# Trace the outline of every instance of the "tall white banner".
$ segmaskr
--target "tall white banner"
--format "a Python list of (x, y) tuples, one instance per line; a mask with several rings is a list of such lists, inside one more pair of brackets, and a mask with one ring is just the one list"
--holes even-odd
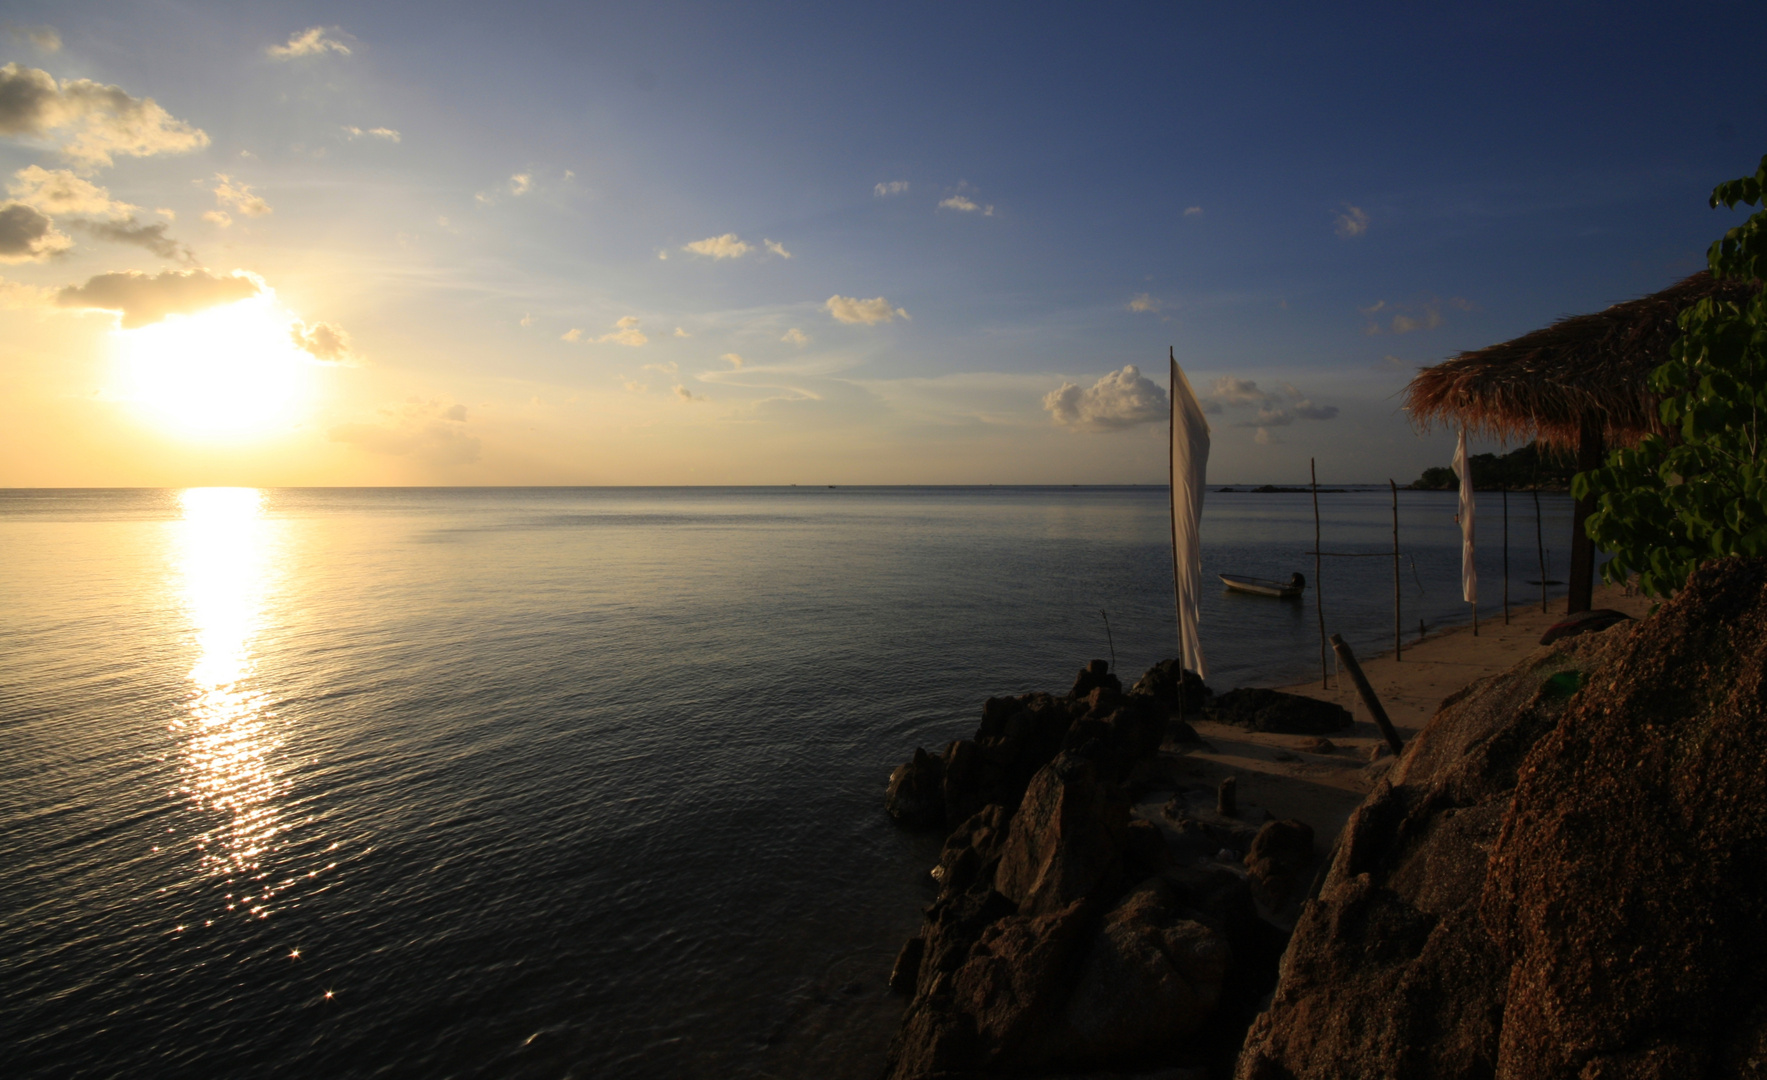
[(1175, 594), (1180, 642), (1180, 657), (1183, 667), (1206, 679), (1207, 674), (1198, 636), (1199, 602), (1201, 587), (1200, 545), (1200, 524), (1210, 444), (1210, 430), (1195, 394), (1174, 358), (1170, 358), (1171, 410), (1170, 480)]
[(1462, 572), (1463, 601), (1470, 603), (1477, 603), (1477, 574), (1474, 556), (1474, 526), (1475, 510), (1473, 480), (1467, 456), (1465, 429), (1459, 435), (1456, 452), (1451, 465), (1459, 480), (1459, 498), (1458, 519), (1463, 537)]

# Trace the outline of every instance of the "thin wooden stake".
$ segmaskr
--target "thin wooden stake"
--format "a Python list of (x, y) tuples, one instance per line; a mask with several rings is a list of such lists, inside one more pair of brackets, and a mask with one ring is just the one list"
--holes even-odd
[(1315, 601), (1320, 637), (1322, 676), (1322, 688), (1330, 689), (1327, 641), (1322, 603), (1322, 552), (1320, 517), (1317, 496), (1316, 460), (1310, 457), (1310, 472), (1313, 508), (1315, 520), (1315, 577), (1314, 581)]
[(1503, 616), (1505, 625), (1510, 624), (1509, 576), (1508, 536), (1509, 518), (1507, 504), (1507, 482), (1502, 487), (1503, 525), (1503, 572), (1504, 576), (1503, 593)]
[(1541, 593), (1540, 605), (1542, 614), (1548, 611), (1547, 592), (1547, 572), (1543, 541), (1537, 470), (1533, 489), (1533, 498), (1536, 522), (1536, 531), (1539, 574)]
[(1333, 634), (1330, 639), (1341, 665), (1349, 674), (1360, 696), (1396, 758), (1403, 753), (1404, 745), (1350, 648), (1339, 635)]
[(1402, 660), (1402, 637), (1401, 570), (1400, 557), (1398, 504), (1396, 483), (1389, 479), (1392, 496), (1393, 538), (1394, 610), (1395, 621), (1394, 656), (1395, 661)]

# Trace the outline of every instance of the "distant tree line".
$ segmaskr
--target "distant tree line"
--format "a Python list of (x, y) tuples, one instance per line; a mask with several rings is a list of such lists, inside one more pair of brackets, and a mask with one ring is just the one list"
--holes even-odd
[[(1544, 490), (1568, 490), (1575, 471), (1575, 453), (1540, 449), (1535, 441), (1504, 455), (1487, 453), (1470, 456), (1474, 490), (1525, 490), (1537, 485)], [(1409, 485), (1413, 490), (1452, 490), (1458, 488), (1459, 481), (1451, 468), (1445, 466), (1426, 469), (1418, 480)]]

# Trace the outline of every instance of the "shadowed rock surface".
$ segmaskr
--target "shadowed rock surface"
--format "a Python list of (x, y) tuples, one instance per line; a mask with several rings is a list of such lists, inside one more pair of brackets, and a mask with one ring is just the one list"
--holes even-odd
[(1216, 697), (1207, 707), (1206, 718), (1218, 722), (1234, 724), (1251, 730), (1304, 735), (1326, 735), (1353, 727), (1353, 718), (1349, 712), (1335, 703), (1264, 688), (1241, 688)]
[(1685, 589), (1649, 619), (1564, 639), (1450, 699), (1346, 826), (1318, 897), (1303, 908), (1270, 1007), (1251, 1026), (1237, 1070), (1243, 1080), (1341, 1077), (1658, 1078), (1767, 1076), (1767, 584), (1767, 560), (1729, 560), (1700, 569)]

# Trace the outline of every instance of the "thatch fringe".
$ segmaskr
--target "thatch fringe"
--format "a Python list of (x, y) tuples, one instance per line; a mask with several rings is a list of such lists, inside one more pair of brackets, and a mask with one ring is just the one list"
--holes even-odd
[(1685, 308), (1708, 296), (1744, 302), (1760, 287), (1760, 282), (1715, 281), (1703, 270), (1658, 293), (1614, 305), (1597, 313), (1568, 317), (1514, 340), (1468, 352), (1419, 371), (1406, 390), (1405, 403), (1414, 424), (1426, 432), (1435, 422), (1506, 442), (1534, 437), (1549, 448), (1575, 449), (1584, 415), (1591, 410), (1605, 418), (1605, 441), (1609, 447), (1634, 444), (1646, 434), (1664, 432), (1659, 417), (1660, 397), (1648, 388), (1650, 371), (1670, 359), (1670, 347), (1680, 334), (1676, 316)]

